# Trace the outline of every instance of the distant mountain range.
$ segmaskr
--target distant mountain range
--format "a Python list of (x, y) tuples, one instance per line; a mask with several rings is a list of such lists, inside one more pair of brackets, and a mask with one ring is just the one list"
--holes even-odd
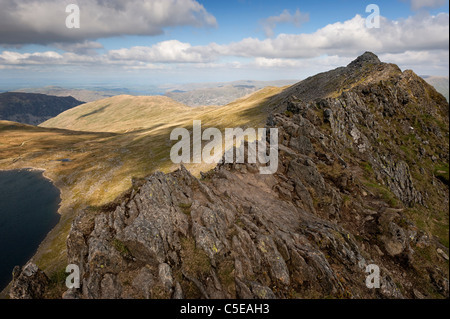
[(17, 122), (25, 124), (37, 125), (67, 110), (84, 103), (70, 96), (68, 97), (63, 97), (51, 96), (43, 94), (28, 93), (10, 92), (0, 93), (0, 120), (5, 120)]
[(47, 86), (40, 88), (26, 88), (15, 90), (13, 92), (31, 93), (36, 93), (55, 96), (62, 97), (66, 97), (71, 96), (80, 101), (90, 102), (114, 96), (129, 93), (127, 90), (113, 90), (93, 89), (95, 88), (89, 90), (85, 89), (79, 89), (65, 88), (57, 86)]
[(200, 106), (219, 105), (225, 105), (237, 99), (257, 91), (265, 87), (282, 87), (299, 82), (295, 80), (263, 81), (249, 81), (240, 81), (217, 83), (204, 83), (181, 85), (177, 86), (164, 94), (167, 96), (177, 101), (192, 107)]
[(80, 101), (92, 102), (119, 95), (151, 96), (160, 95), (164, 95), (189, 106), (225, 105), (235, 100), (268, 86), (282, 87), (296, 83), (298, 80), (255, 81), (251, 80), (240, 80), (242, 81), (177, 84), (166, 84), (158, 86), (119, 88), (90, 87), (86, 89), (70, 88), (55, 86), (49, 86), (33, 88), (23, 88), (10, 90), (14, 92), (31, 93), (37, 93), (62, 97), (71, 96)]
[[(108, 88), (96, 87), (85, 89), (65, 88), (57, 86), (48, 86), (40, 88), (25, 88), (14, 90), (14, 92), (33, 93), (37, 93), (62, 97), (66, 97), (71, 96), (80, 101), (92, 102), (119, 95), (164, 95), (174, 100), (191, 107), (215, 105), (225, 105), (237, 99), (269, 86), (282, 87), (295, 84), (298, 80), (255, 81), (251, 80), (240, 80), (242, 81), (226, 82), (196, 83), (159, 85), (158, 87), (149, 87), (146, 90), (144, 86), (137, 88), (116, 88), (112, 89)], [(442, 94), (449, 100), (449, 77), (427, 76), (422, 76), (428, 83), (435, 87), (438, 92)]]

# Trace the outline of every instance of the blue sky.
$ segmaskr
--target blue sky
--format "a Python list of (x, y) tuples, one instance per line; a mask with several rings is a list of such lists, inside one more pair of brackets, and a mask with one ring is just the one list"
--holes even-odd
[[(119, 86), (213, 81), (299, 79), (346, 64), (367, 50), (372, 51), (384, 61), (398, 64), (403, 69), (412, 69), (419, 74), (448, 76), (449, 11), (448, 0), (415, 0), (365, 1), (356, 0), (292, 1), (285, 0), (271, 1), (232, 0), (228, 1), (204, 0), (134, 0), (120, 1), (80, 0), (76, 1), (42, 0), (0, 0), (0, 86), (55, 85), (78, 85), (109, 84)], [(67, 29), (65, 6), (75, 2), (80, 7), (80, 29)], [(368, 29), (365, 24), (366, 6), (371, 3), (378, 5), (381, 15), (380, 28)]]

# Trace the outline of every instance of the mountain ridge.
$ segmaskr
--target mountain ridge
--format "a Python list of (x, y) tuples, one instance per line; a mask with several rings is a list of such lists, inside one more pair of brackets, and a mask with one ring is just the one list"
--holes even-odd
[(283, 94), (288, 97), (293, 96), (306, 102), (316, 99), (330, 97), (336, 97), (345, 91), (350, 89), (360, 82), (364, 82), (368, 83), (378, 78), (385, 78), (394, 73), (401, 73), (400, 68), (394, 64), (384, 63), (379, 60), (377, 56), (370, 52), (366, 52), (350, 63), (345, 67), (339, 67), (333, 70), (317, 74), (289, 87)]
[(119, 95), (87, 103), (66, 111), (51, 119), (41, 124), (42, 127), (51, 127), (87, 131), (108, 132), (115, 131), (138, 130), (146, 127), (146, 118), (165, 117), (169, 114), (186, 113), (190, 111), (190, 108), (165, 96), (141, 96)]
[(14, 121), (26, 124), (37, 125), (67, 110), (84, 103), (70, 96), (68, 97), (59, 97), (42, 94), (32, 93), (4, 92), (6, 93), (0, 93), (0, 119)]
[(47, 87), (35, 88), (25, 88), (13, 90), (12, 92), (31, 93), (36, 93), (57, 96), (62, 97), (66, 97), (71, 96), (78, 100), (88, 102), (92, 102), (101, 99), (111, 97), (118, 94), (116, 90), (91, 90), (83, 89), (65, 88), (57, 86), (45, 86)]
[(288, 86), (293, 84), (297, 81), (289, 80), (281, 80), (277, 81), (238, 81), (210, 84), (202, 84), (184, 85), (186, 86), (179, 85), (180, 89), (178, 89), (166, 92), (165, 95), (189, 106), (193, 107), (214, 105), (219, 106), (228, 104), (238, 99), (246, 96), (266, 87), (271, 87), (275, 86), (282, 87)]
[[(402, 72), (395, 66), (376, 62), (373, 55), (366, 54), (352, 62), (346, 69), (337, 69), (336, 73), (353, 74), (347, 88), (334, 97), (334, 93), (302, 94), (306, 101), (291, 95), (274, 108), (286, 111), (269, 115), (267, 126), (278, 128), (280, 165), (275, 175), (267, 176), (258, 174), (258, 164), (221, 163), (198, 179), (183, 167), (169, 174), (157, 172), (135, 183), (132, 190), (112, 204), (98, 209), (81, 211), (74, 223), (67, 242), (69, 262), (82, 265), (84, 270), (83, 289), (77, 292), (70, 290), (65, 293), (65, 298), (182, 298), (207, 299), (240, 298), (244, 299), (305, 298), (449, 298), (448, 266), (448, 135), (448, 104), (442, 96), (411, 71)], [(369, 265), (380, 268), (381, 289), (370, 289), (366, 284), (366, 272)], [(436, 167), (447, 163), (447, 176), (438, 180)], [(331, 85), (341, 84), (341, 79), (331, 78)], [(426, 216), (434, 216), (436, 223), (430, 222)], [(290, 92), (303, 92), (294, 86)], [(312, 83), (323, 78), (319, 75)]]
[[(203, 171), (199, 180), (188, 166), (133, 178), (131, 187), (114, 200), (103, 205), (79, 206), (75, 208), (67, 242), (67, 263), (78, 264), (83, 271), (81, 291), (67, 290), (63, 298), (418, 298), (449, 298), (448, 253), (448, 216), (449, 104), (442, 95), (411, 71), (402, 72), (397, 66), (381, 62), (368, 52), (348, 65), (310, 78), (286, 89), (266, 89), (221, 108), (212, 108), (202, 115), (205, 124), (213, 125), (226, 118), (234, 126), (252, 126), (264, 120), (266, 127), (279, 129), (279, 168), (273, 176), (258, 175), (258, 164), (242, 163), (221, 164)], [(381, 288), (373, 290), (365, 285), (366, 265), (378, 265), (381, 272)], [(22, 287), (35, 283), (20, 270), (12, 285), (11, 298), (27, 297)], [(40, 297), (61, 296), (64, 289), (63, 283), (56, 289), (43, 285), (37, 274)], [(128, 135), (136, 139), (141, 131), (115, 134), (122, 140)], [(99, 154), (107, 141), (107, 137), (97, 144)], [(103, 183), (106, 188), (115, 186), (116, 180)], [(133, 150), (148, 145), (150, 136)], [(166, 132), (161, 132), (161, 144), (168, 138)], [(200, 114), (193, 109), (192, 118)], [(141, 153), (136, 163), (144, 160)]]

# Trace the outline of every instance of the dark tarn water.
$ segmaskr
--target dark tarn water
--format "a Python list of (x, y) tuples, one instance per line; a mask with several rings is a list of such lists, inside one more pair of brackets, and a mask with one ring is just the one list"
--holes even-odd
[(59, 222), (59, 215), (57, 212), (60, 202), (60, 191), (48, 180), (43, 177), (42, 172), (26, 170), (14, 170), (10, 171), (0, 171), (0, 292), (9, 283), (12, 278), (12, 271), (15, 265), (23, 265), (32, 257), (39, 245), (49, 232)]

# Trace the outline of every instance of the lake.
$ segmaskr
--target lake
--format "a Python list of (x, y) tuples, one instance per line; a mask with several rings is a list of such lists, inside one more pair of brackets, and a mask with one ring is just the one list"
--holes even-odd
[(60, 217), (57, 212), (60, 204), (60, 191), (53, 185), (51, 181), (43, 177), (42, 171), (22, 170), (0, 171), (0, 291), (5, 288), (12, 278), (11, 274), (14, 266), (19, 265), (23, 266), (33, 255), (50, 230), (58, 223)]

